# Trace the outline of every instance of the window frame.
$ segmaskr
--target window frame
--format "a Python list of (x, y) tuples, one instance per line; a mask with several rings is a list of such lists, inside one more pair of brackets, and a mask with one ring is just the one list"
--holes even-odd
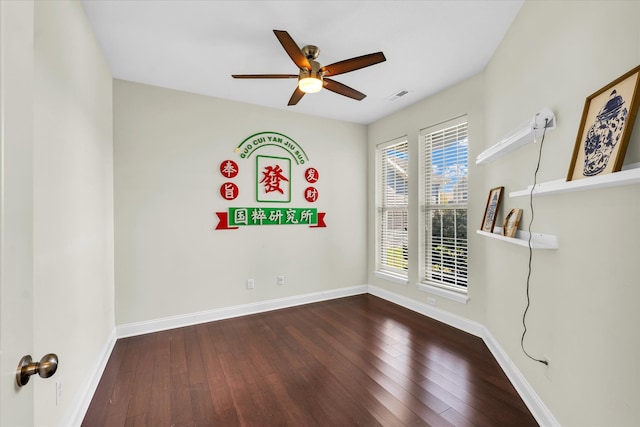
[[(408, 228), (409, 206), (409, 171), (408, 150), (409, 146), (407, 137), (404, 136), (385, 142), (376, 145), (375, 184), (375, 276), (383, 278), (404, 285), (408, 285), (408, 274), (409, 270), (408, 255)], [(407, 157), (405, 174), (406, 178), (405, 187), (406, 194), (404, 203), (400, 204), (395, 203), (391, 204), (384, 204), (387, 200), (384, 196), (387, 186), (382, 185), (383, 179), (382, 174), (387, 171), (382, 164), (385, 153), (389, 150), (403, 145), (401, 152)], [(384, 250), (383, 245), (387, 245), (383, 238), (385, 221), (383, 219), (385, 213), (390, 211), (400, 213), (401, 217), (404, 216), (405, 230), (405, 237), (399, 237), (405, 239), (406, 249), (402, 249), (402, 257), (406, 263), (405, 268), (396, 268), (386, 263), (383, 254)]]
[[(468, 301), (469, 278), (468, 269), (469, 250), (468, 219), (469, 206), (468, 195), (469, 155), (469, 125), (467, 115), (462, 115), (438, 124), (422, 129), (419, 135), (419, 202), (420, 208), (419, 235), (419, 246), (420, 268), (418, 289), (464, 303)], [(431, 175), (433, 168), (432, 164), (427, 165), (428, 146), (431, 135), (464, 125), (465, 136), (467, 143), (466, 158), (466, 173), (465, 177), (467, 185), (463, 203), (431, 203), (427, 194), (428, 179)], [(429, 277), (432, 252), (431, 214), (429, 213), (439, 209), (452, 210), (464, 210), (466, 217), (466, 241), (464, 241), (464, 249), (466, 253), (466, 265), (464, 278), (454, 275), (453, 284)], [(458, 247), (457, 229), (454, 246)], [(464, 282), (464, 286), (458, 284)]]

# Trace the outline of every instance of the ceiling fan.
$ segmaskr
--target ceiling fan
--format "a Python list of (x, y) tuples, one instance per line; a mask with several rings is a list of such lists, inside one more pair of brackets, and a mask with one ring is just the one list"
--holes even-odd
[(298, 78), (298, 84), (287, 105), (296, 105), (306, 93), (314, 93), (320, 91), (323, 87), (333, 92), (359, 101), (364, 99), (366, 95), (348, 86), (326, 77), (333, 76), (353, 71), (386, 61), (384, 54), (379, 52), (348, 59), (325, 66), (321, 66), (316, 60), (320, 52), (318, 46), (308, 45), (300, 48), (286, 30), (272, 30), (289, 56), (299, 68), (299, 74), (233, 74), (232, 78), (247, 79), (275, 79)]

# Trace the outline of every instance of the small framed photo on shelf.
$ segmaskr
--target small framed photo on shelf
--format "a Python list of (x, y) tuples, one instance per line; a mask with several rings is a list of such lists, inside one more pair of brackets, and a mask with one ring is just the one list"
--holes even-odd
[(566, 181), (575, 180), (620, 171), (633, 128), (640, 102), (639, 88), (640, 84), (640, 66), (628, 72), (591, 95), (586, 99)]
[(502, 198), (504, 187), (497, 187), (490, 190), (481, 227), (481, 231), (492, 233), (493, 232), (497, 216)]
[(515, 208), (510, 210), (510, 212), (506, 215), (503, 226), (503, 230), (502, 234), (507, 237), (515, 237), (518, 226), (522, 213), (522, 209)]

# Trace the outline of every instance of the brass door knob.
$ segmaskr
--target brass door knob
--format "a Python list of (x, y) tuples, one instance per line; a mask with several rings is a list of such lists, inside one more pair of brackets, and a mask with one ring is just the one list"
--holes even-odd
[(17, 386), (21, 387), (27, 384), (31, 376), (37, 373), (42, 378), (48, 378), (55, 374), (58, 366), (58, 358), (56, 354), (51, 353), (42, 357), (39, 362), (33, 362), (30, 355), (24, 356), (20, 361), (16, 373)]

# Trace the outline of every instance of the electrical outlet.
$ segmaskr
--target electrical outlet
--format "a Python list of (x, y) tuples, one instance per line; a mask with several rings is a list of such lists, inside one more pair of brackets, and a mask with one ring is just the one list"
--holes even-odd
[(427, 303), (431, 305), (436, 305), (436, 299), (432, 297), (428, 297), (427, 299)]
[(247, 281), (246, 285), (248, 290), (254, 289), (254, 279), (247, 279)]
[(550, 380), (552, 380), (552, 372), (551, 367), (552, 369), (552, 364), (550, 359), (545, 353), (543, 356), (543, 360), (544, 360), (548, 363), (544, 366), (545, 372), (545, 376)]
[(277, 279), (277, 283), (279, 286), (284, 285), (284, 276), (278, 276)]
[(59, 405), (61, 401), (63, 390), (62, 379), (61, 377), (56, 380), (55, 384), (56, 390), (56, 405)]

